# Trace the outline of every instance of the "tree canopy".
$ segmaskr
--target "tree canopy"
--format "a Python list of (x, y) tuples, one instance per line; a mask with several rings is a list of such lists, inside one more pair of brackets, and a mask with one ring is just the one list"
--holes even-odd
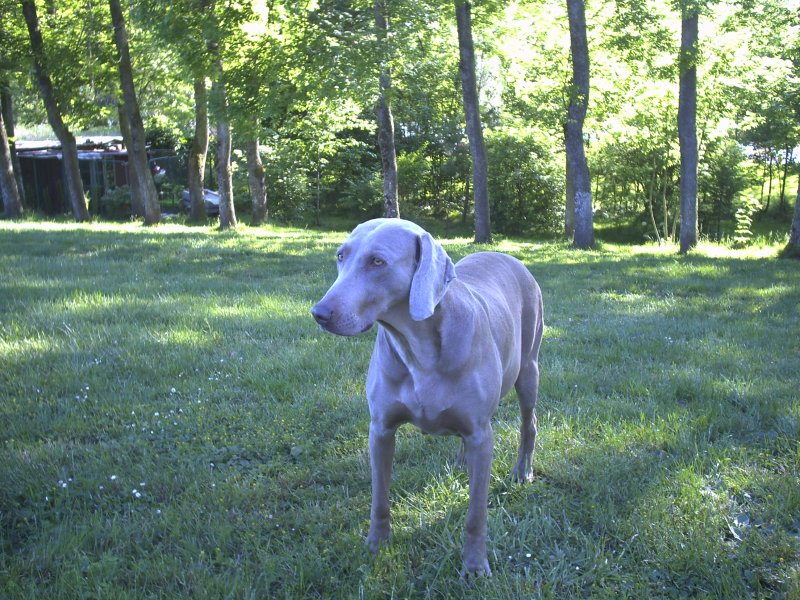
[[(189, 154), (198, 116), (195, 103), (196, 82), (207, 82), (212, 150), (226, 122), (232, 134), (231, 191), (236, 209), (249, 214), (254, 156), (261, 161), (270, 218), (311, 223), (327, 216), (377, 216), (383, 212), (383, 182), (376, 113), (379, 99), (391, 106), (396, 151), (398, 202), (403, 216), (472, 223), (475, 211), (472, 166), (461, 92), (455, 3), (438, 0), (385, 0), (380, 3), (391, 27), (376, 27), (374, 0), (285, 2), (260, 0), (121, 1), (128, 31), (134, 83), (146, 129), (169, 134), (178, 153)], [(737, 210), (746, 204), (755, 211), (776, 210), (790, 219), (794, 188), (786, 182), (794, 175), (800, 132), (800, 4), (797, 0), (720, 0), (701, 2), (662, 0), (585, 0), (585, 20), (591, 76), (582, 134), (591, 180), (592, 208), (599, 226), (626, 227), (640, 237), (675, 239), (678, 232), (681, 177), (677, 126), (682, 8), (697, 11), (699, 26), (696, 48), (698, 188), (699, 234), (717, 238), (733, 231)], [(567, 180), (564, 132), (573, 91), (569, 20), (565, 0), (496, 0), (472, 5), (472, 29), (479, 108), (488, 159), (488, 197), (493, 232), (552, 234), (563, 231)], [(119, 127), (121, 93), (108, 3), (99, 1), (37, 0), (44, 56), (59, 110), (69, 131)], [(32, 77), (34, 53), (26, 32), (21, 2), (0, 0), (0, 82), (12, 93), (18, 125), (44, 123), (46, 114)], [(218, 152), (206, 168), (206, 187), (220, 187), (214, 167)], [(212, 90), (225, 88), (224, 104)]]

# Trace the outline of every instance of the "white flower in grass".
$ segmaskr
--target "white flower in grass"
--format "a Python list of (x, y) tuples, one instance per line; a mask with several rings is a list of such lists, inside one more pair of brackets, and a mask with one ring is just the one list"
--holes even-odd
[(133, 489), (132, 491), (132, 495), (136, 498), (138, 499), (142, 497), (142, 494), (137, 489)]

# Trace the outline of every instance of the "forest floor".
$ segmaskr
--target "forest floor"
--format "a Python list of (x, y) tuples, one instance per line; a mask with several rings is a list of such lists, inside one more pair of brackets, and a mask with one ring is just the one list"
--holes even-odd
[[(308, 311), (335, 278), (334, 250), (345, 234), (266, 226), (222, 234), (209, 227), (94, 223), (86, 225), (25, 221), (0, 224), (0, 585), (8, 598), (337, 598), (800, 597), (800, 264), (774, 258), (783, 244), (771, 243), (740, 250), (707, 243), (683, 258), (673, 246), (603, 244), (597, 251), (575, 252), (564, 243), (505, 238), (493, 246), (526, 262), (544, 291), (546, 329), (540, 360), (542, 374), (534, 484), (519, 486), (506, 478), (515, 460), (519, 416), (513, 396), (504, 401), (495, 419), (495, 450), (489, 508), (489, 559), (495, 576), (467, 581), (459, 579), (461, 539), (468, 495), (466, 474), (451, 466), (459, 444), (454, 438), (425, 436), (410, 427), (400, 429), (392, 488), (394, 536), (374, 560), (363, 546), (369, 518), (368, 413), (362, 389), (374, 332), (346, 340), (319, 332)], [(478, 249), (463, 238), (441, 240), (455, 260)]]

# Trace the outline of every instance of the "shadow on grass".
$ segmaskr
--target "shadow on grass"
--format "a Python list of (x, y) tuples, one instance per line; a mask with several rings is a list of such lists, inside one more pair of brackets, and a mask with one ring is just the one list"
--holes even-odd
[[(370, 513), (366, 407), (362, 397), (372, 335), (346, 341), (319, 333), (307, 310), (336, 277), (332, 256), (337, 240), (310, 233), (239, 235), (202, 232), (86, 230), (11, 232), (2, 241), (7, 277), (0, 281), (0, 344), (4, 457), (2, 506), (5, 549), (32, 560), (52, 536), (101, 562), (96, 546), (120, 549), (126, 561), (147, 566), (141, 552), (122, 539), (143, 526), (144, 554), (177, 555), (176, 572), (197, 566), (197, 589), (210, 584), (202, 569), (224, 581), (239, 569), (255, 574), (262, 559), (289, 577), (267, 576), (261, 590), (280, 595), (359, 588), (383, 594), (388, 577), (400, 592), (454, 596), (466, 590), (456, 578), (466, 506), (466, 476), (448, 469), (458, 442), (402, 433), (394, 473), (395, 539), (374, 563), (360, 548)], [(560, 247), (521, 247), (518, 256), (529, 265), (544, 291), (547, 329), (542, 352), (541, 430), (535, 465), (538, 481), (524, 488), (506, 482), (517, 444), (518, 409), (508, 397), (497, 415), (494, 477), (490, 493), (490, 554), (495, 580), (476, 584), (488, 597), (612, 593), (623, 595), (744, 594), (791, 589), (780, 580), (798, 557), (787, 550), (783, 568), (761, 546), (785, 547), (795, 534), (796, 505), (798, 415), (796, 374), (800, 368), (800, 288), (794, 262), (614, 253), (573, 253)], [(17, 562), (12, 570), (38, 592), (81, 575), (57, 560), (56, 545), (45, 569)], [(123, 533), (88, 534), (100, 519), (121, 524)], [(153, 516), (155, 509), (170, 513), (176, 524), (164, 527)], [(751, 524), (735, 535), (729, 525), (745, 513)], [(127, 488), (109, 492), (112, 473), (125, 480)], [(130, 493), (146, 481), (144, 503)], [(463, 256), (471, 247), (452, 245), (453, 256)]]

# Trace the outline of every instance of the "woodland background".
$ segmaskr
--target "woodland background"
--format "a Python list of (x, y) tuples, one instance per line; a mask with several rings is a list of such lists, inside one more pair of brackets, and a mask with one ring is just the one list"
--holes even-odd
[[(118, 5), (129, 42), (130, 71), (148, 147), (174, 149), (180, 158), (173, 171), (182, 179), (159, 201), (169, 204), (190, 181), (206, 134), (207, 160), (199, 166), (206, 188), (219, 189), (219, 165), (230, 152), (232, 211), (262, 219), (308, 225), (332, 218), (362, 219), (382, 214), (383, 177), (376, 110), (383, 100), (392, 110), (401, 216), (471, 226), (474, 212), (472, 166), (465, 125), (454, 3), (433, 0), (376, 2), (325, 0), (307, 2), (190, 0), (111, 2), (87, 1), (3, 2), (0, 26), (0, 70), (6, 126), (16, 123), (18, 137), (52, 137), (42, 100), (39, 72), (48, 75), (64, 127), (71, 132), (125, 134), (124, 74), (109, 5)], [(697, 199), (700, 235), (714, 240), (736, 236), (744, 243), (761, 222), (783, 233), (788, 232), (796, 188), (800, 55), (798, 4), (795, 0), (707, 0), (702, 2), (591, 0), (584, 5), (591, 77), (583, 136), (590, 173), (595, 226), (609, 238), (633, 240), (677, 238), (680, 216), (680, 160), (677, 124), (681, 21), (689, 8), (698, 14), (696, 132), (699, 155)], [(563, 132), (574, 91), (567, 6), (563, 1), (493, 1), (474, 3), (471, 13), (479, 107), (488, 160), (488, 195), (492, 232), (548, 236), (563, 231), (567, 183)], [(42, 46), (34, 51), (21, 6), (37, 7)]]

